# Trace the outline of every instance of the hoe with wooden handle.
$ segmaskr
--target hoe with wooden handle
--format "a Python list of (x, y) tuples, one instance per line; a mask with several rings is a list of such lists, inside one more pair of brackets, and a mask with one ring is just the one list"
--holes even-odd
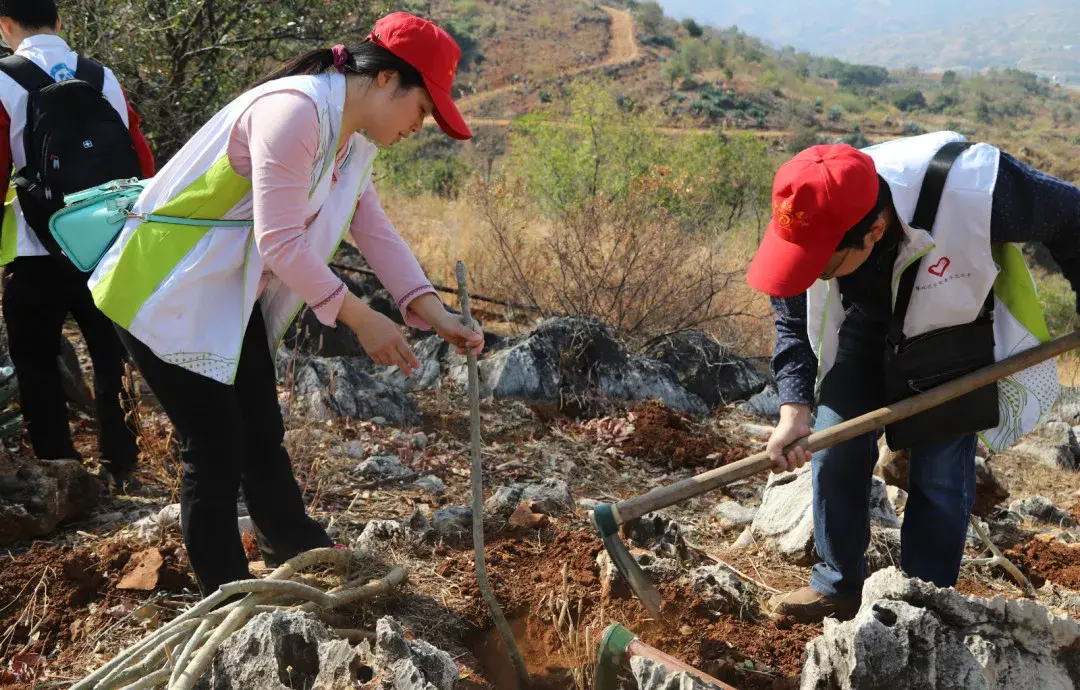
[[(619, 502), (597, 506), (592, 512), (592, 519), (615, 566), (653, 618), (660, 619), (661, 598), (620, 539), (619, 526), (656, 510), (667, 507), (772, 467), (772, 459), (764, 451), (741, 460)], [(1080, 331), (1074, 331), (897, 403), (868, 413), (798, 440), (788, 447), (785, 452), (799, 446), (813, 452), (853, 439), (929, 409), (1069, 351), (1080, 347)]]
[(596, 665), (594, 671), (594, 690), (616, 690), (619, 675), (631, 658), (636, 657), (646, 658), (666, 667), (669, 674), (683, 672), (702, 682), (711, 684), (722, 690), (734, 690), (736, 689), (671, 656), (644, 643), (629, 630), (617, 623), (612, 623), (605, 631), (598, 650)]

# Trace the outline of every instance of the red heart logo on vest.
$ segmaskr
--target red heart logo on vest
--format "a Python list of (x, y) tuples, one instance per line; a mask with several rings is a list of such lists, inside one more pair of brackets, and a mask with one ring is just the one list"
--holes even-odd
[(947, 257), (942, 257), (933, 265), (929, 267), (928, 271), (932, 274), (939, 277), (943, 276), (950, 265), (950, 259)]

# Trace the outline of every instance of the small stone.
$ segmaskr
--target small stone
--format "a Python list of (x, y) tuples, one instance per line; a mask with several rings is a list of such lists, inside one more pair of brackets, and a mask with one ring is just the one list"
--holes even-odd
[(1008, 507), (1013, 511), (1040, 522), (1064, 528), (1071, 528), (1076, 526), (1076, 522), (1070, 514), (1060, 509), (1050, 500), (1042, 496), (1033, 496), (1025, 499), (1015, 501)]
[(444, 537), (457, 538), (471, 533), (472, 525), (472, 510), (466, 507), (452, 506), (435, 511), (432, 522), (435, 531)]
[(370, 422), (376, 426), (385, 426), (387, 423), (387, 419), (382, 416), (375, 416), (370, 419)]
[(521, 496), (521, 502), (527, 504), (533, 511), (550, 515), (573, 511), (575, 503), (568, 485), (565, 481), (549, 477), (538, 484), (529, 484), (524, 487)]
[(906, 506), (906, 502), (908, 495), (906, 491), (896, 486), (888, 485), (887, 488), (888, 497), (895, 507), (897, 514), (902, 513)]
[(445, 493), (446, 487), (444, 483), (439, 477), (433, 475), (429, 475), (420, 479), (413, 483), (413, 487), (418, 490), (427, 493), (436, 495)]
[(407, 526), (396, 520), (372, 520), (367, 523), (363, 531), (356, 541), (354, 546), (356, 550), (372, 553), (379, 553), (385, 551), (386, 547), (391, 545), (400, 546), (408, 544), (413, 535)]
[(156, 513), (145, 517), (137, 521), (133, 525), (137, 530), (140, 538), (153, 540), (159, 538), (172, 531), (180, 531), (181, 512), (179, 503), (166, 506)]
[(702, 603), (714, 614), (735, 613), (733, 614), (751, 613), (757, 609), (752, 593), (748, 592), (742, 580), (728, 568), (720, 563), (714, 565), (695, 568), (688, 574), (694, 593), (701, 597)]
[(412, 444), (415, 448), (422, 449), (426, 449), (428, 445), (429, 440), (426, 434), (422, 432), (418, 432), (412, 436)]
[(549, 521), (548, 516), (538, 513), (534, 513), (524, 504), (520, 504), (517, 508), (511, 515), (508, 520), (511, 525), (527, 529), (538, 529), (548, 525)]
[[(969, 524), (967, 534), (967, 542), (968, 546), (974, 549), (986, 549), (986, 546), (973, 525)], [(991, 533), (989, 523), (974, 515), (973, 518), (979, 525), (985, 534), (989, 537)]]
[(592, 498), (581, 498), (576, 501), (579, 508), (586, 511), (590, 511), (603, 504), (603, 502)]
[(506, 517), (513, 512), (521, 501), (523, 490), (522, 485), (513, 485), (511, 486), (501, 486), (496, 488), (494, 493), (485, 501), (485, 511), (495, 516), (502, 517)]
[(365, 447), (363, 442), (359, 440), (352, 440), (344, 443), (342, 449), (345, 457), (352, 459), (363, 459), (365, 452)]
[(756, 541), (754, 537), (752, 527), (746, 527), (740, 535), (732, 544), (732, 548), (741, 549), (748, 547)]
[(362, 462), (357, 466), (356, 470), (360, 473), (366, 476), (379, 477), (388, 477), (401, 476), (409, 473), (409, 470), (402, 466), (400, 462), (396, 457), (390, 456), (376, 456)]
[(164, 564), (164, 560), (159, 550), (155, 548), (150, 548), (132, 555), (126, 569), (126, 573), (117, 586), (119, 590), (152, 591), (158, 587), (160, 570)]
[(744, 506), (737, 502), (733, 501), (724, 501), (717, 505), (713, 510), (713, 515), (723, 527), (732, 527), (752, 524), (756, 512), (756, 508)]

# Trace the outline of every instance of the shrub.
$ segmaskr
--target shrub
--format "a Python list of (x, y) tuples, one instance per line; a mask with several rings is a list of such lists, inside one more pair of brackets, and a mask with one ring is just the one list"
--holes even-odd
[(425, 129), (418, 134), (380, 152), (375, 164), (375, 174), (382, 184), (387, 184), (399, 193), (409, 197), (414, 197), (424, 193), (429, 193), (445, 198), (455, 198), (459, 193), (469, 169), (457, 156), (460, 145), (433, 129)]
[(904, 123), (902, 130), (902, 134), (906, 136), (915, 136), (925, 134), (926, 130), (916, 122), (908, 121)]
[(656, 34), (660, 32), (664, 16), (661, 6), (657, 2), (649, 1), (638, 4), (637, 9), (637, 17), (638, 21), (644, 30), (651, 34)]
[(927, 103), (924, 95), (921, 91), (914, 89), (904, 89), (894, 94), (892, 101), (893, 105), (903, 112), (927, 108)]
[(692, 38), (697, 38), (703, 36), (703, 29), (691, 18), (687, 18), (683, 20), (682, 24)]

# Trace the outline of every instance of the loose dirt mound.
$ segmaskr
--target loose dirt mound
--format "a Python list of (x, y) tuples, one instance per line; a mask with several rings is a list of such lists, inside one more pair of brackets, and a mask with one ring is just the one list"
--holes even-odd
[(632, 409), (634, 430), (623, 449), (629, 455), (666, 465), (671, 469), (706, 466), (713, 467), (724, 465), (750, 455), (753, 451), (741, 441), (722, 436), (711, 430), (696, 428), (691, 419), (657, 402), (650, 402)]
[[(128, 611), (138, 607), (129, 600), (144, 599), (146, 592), (121, 592), (116, 587), (128, 572), (133, 553), (131, 546), (120, 543), (97, 544), (97, 548), (60, 546), (38, 542), (22, 555), (5, 563), (0, 581), (0, 660), (41, 657), (39, 666), (18, 669), (18, 674), (0, 667), (0, 687), (27, 687), (46, 662), (51, 665), (93, 648), (93, 638), (118, 617), (118, 610), (106, 611), (116, 605)], [(185, 562), (181, 562), (176, 550), (161, 548), (163, 563), (155, 579), (159, 590), (174, 591), (194, 587)], [(88, 604), (96, 604), (95, 614), (88, 615)]]
[(1076, 590), (1080, 589), (1080, 545), (1070, 545), (1054, 540), (1047, 540), (1037, 537), (1024, 545), (1007, 551), (1005, 555), (1024, 572), (1036, 587), (1040, 587), (1048, 580), (1060, 586)]
[(82, 607), (99, 597), (106, 585), (105, 571), (118, 569), (130, 554), (117, 555), (119, 560), (105, 559), (88, 549), (77, 550), (38, 543), (16, 560), (5, 563), (0, 581), (0, 630), (3, 636), (0, 642), (0, 659), (19, 651), (27, 653), (47, 653), (69, 637), (71, 624), (82, 614)]
[[(731, 616), (711, 617), (693, 594), (681, 585), (659, 586), (664, 600), (665, 620), (654, 622), (636, 600), (600, 600), (601, 585), (595, 561), (602, 547), (595, 535), (586, 531), (557, 532), (546, 531), (538, 538), (496, 537), (486, 548), (490, 577), (538, 687), (566, 689), (589, 686), (595, 648), (606, 625), (620, 621), (649, 644), (697, 666), (716, 677), (740, 688), (792, 688), (800, 671), (804, 645), (821, 632), (819, 626), (798, 626), (782, 631), (769, 621), (745, 621)], [(473, 646), (483, 669), (479, 671), (495, 688), (510, 687), (514, 682), (496, 635), (490, 631)], [(471, 553), (453, 555), (437, 568), (440, 576), (456, 581), (468, 598), (478, 601)], [(474, 620), (482, 625), (482, 610)]]

